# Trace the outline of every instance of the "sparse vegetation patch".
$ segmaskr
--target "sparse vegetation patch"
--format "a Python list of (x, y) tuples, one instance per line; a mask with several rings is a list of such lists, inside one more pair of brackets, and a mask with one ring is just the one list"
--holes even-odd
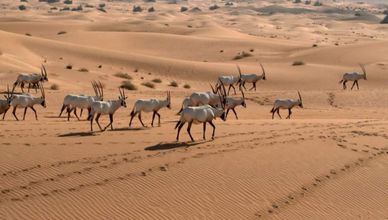
[(117, 73), (113, 76), (117, 76), (115, 77), (126, 79), (131, 80), (132, 78), (128, 73), (120, 72)]
[(137, 90), (137, 88), (131, 81), (127, 80), (125, 81), (123, 81), (120, 87), (121, 88), (123, 88), (129, 90)]

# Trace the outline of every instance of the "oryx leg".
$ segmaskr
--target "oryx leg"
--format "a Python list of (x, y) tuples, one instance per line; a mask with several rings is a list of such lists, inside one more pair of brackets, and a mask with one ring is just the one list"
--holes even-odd
[(94, 117), (94, 115), (91, 115), (90, 118), (90, 122), (91, 130), (93, 133), (93, 126), (92, 128)]
[(290, 119), (292, 113), (291, 109), (288, 109), (289, 113), (287, 117), (286, 118), (286, 119)]
[(352, 90), (354, 86), (355, 86), (357, 81), (355, 80), (352, 85), (351, 90)]
[(12, 112), (14, 116), (17, 121), (19, 120), (16, 115), (16, 106), (14, 106), (13, 112)]
[(192, 121), (188, 122), (188, 124), (187, 131), (192, 141), (193, 143), (194, 141), (194, 140), (191, 134), (191, 128), (193, 121)]
[(132, 114), (131, 113), (131, 118), (129, 123), (129, 127), (131, 127), (132, 122), (133, 118), (137, 115), (135, 114), (139, 114), (136, 112)]
[(348, 87), (346, 86), (347, 80), (344, 80), (343, 83), (343, 88), (344, 90)]
[(70, 114), (72, 110), (68, 105), (67, 107), (68, 121), (70, 120)]
[(101, 115), (101, 113), (98, 113), (95, 120), (101, 131), (103, 131), (103, 130), (100, 124), (99, 123), (99, 119)]
[(176, 140), (179, 141), (179, 137), (180, 133), (182, 127), (184, 126), (185, 122), (177, 122), (180, 123), (178, 129), (177, 133)]
[(109, 114), (110, 122), (104, 129), (104, 131), (110, 126), (111, 126), (111, 130), (113, 130), (113, 114)]
[(161, 121), (160, 123), (161, 118), (160, 120), (160, 115), (157, 111), (156, 114), (158, 117), (158, 125), (160, 128), (161, 125)]
[(254, 82), (253, 81), (252, 86), (249, 90), (250, 91), (254, 89), (255, 89), (256, 92), (256, 82)]
[(226, 119), (228, 115), (228, 114), (230, 110), (231, 109), (227, 109), (225, 116)]
[(213, 127), (212, 138), (213, 140), (215, 135), (215, 130), (216, 128), (212, 121), (207, 122)]
[(206, 140), (205, 134), (206, 132), (206, 123), (208, 122), (204, 122), (203, 125), (203, 140)]
[(280, 118), (281, 120), (282, 118), (279, 111), (280, 111), (280, 108), (277, 108), (276, 111), (278, 115)]
[(141, 116), (141, 112), (139, 112), (138, 117), (143, 127), (146, 127), (142, 121)]
[(237, 120), (238, 120), (238, 117), (236, 112), (234, 108), (232, 108), (232, 110), (234, 113)]
[(359, 90), (358, 80), (354, 81), (356, 82), (357, 89)]
[[(234, 91), (235, 96), (237, 94), (236, 91), (236, 90), (233, 84), (229, 86), (232, 87)], [(229, 91), (228, 94), (229, 96)]]
[(83, 109), (84, 108), (81, 108), (80, 113), (80, 117), (82, 117)]
[(25, 120), (25, 116), (27, 111), (27, 107), (25, 107), (23, 116), (23, 120)]
[(7, 110), (6, 108), (3, 114), (3, 118), (2, 119), (4, 120), (6, 114), (9, 109), (8, 107)]
[(61, 116), (63, 112), (66, 107), (66, 106), (64, 103), (60, 111), (60, 113), (58, 117), (62, 117)]
[(77, 119), (80, 120), (80, 119), (77, 114), (76, 109), (78, 108), (74, 107), (74, 111), (73, 112)]
[(153, 112), (153, 113), (151, 125), (153, 128), (153, 124), (156, 113), (156, 111)]
[(37, 112), (36, 111), (33, 106), (29, 107), (34, 111), (36, 120), (38, 120)]
[(23, 81), (20, 85), (22, 93), (24, 93), (24, 83)]

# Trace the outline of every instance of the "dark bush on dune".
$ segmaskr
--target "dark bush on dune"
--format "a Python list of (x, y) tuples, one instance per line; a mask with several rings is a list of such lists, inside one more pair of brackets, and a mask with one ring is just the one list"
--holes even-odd
[(133, 6), (133, 10), (131, 11), (136, 12), (141, 12), (144, 10), (139, 6)]
[(184, 12), (188, 10), (188, 8), (183, 6), (182, 6), (180, 10), (182, 12)]
[(209, 10), (215, 10), (221, 8), (217, 5), (213, 5), (209, 7)]
[(20, 5), (18, 6), (19, 10), (26, 10), (27, 9), (25, 5)]
[(64, 0), (64, 2), (62, 3), (70, 5), (73, 3), (72, 0)]
[(120, 87), (121, 88), (123, 88), (129, 90), (137, 90), (137, 87), (130, 81), (123, 81)]
[(150, 7), (148, 10), (148, 12), (154, 12), (155, 11), (154, 7)]
[(313, 6), (322, 6), (323, 4), (321, 2), (317, 1), (315, 2), (314, 2)]
[(70, 9), (73, 11), (82, 11), (83, 9), (82, 5), (79, 5), (78, 7)]
[(26, 0), (20, 0), (20, 2), (29, 2)]

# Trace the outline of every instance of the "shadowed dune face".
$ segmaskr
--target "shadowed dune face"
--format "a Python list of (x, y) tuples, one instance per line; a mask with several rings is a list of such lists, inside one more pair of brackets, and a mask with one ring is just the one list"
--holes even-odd
[[(20, 73), (39, 73), (42, 63), (47, 68), (49, 81), (44, 84), (48, 108), (36, 107), (39, 120), (35, 120), (33, 110), (27, 108), (26, 121), (15, 121), (11, 108), (0, 122), (0, 219), (205, 219), (383, 219), (388, 215), (387, 192), (388, 89), (387, 26), (379, 23), (384, 17), (385, 2), (365, 3), (322, 1), (322, 6), (295, 4), (290, 1), (242, 1), (227, 5), (221, 1), (75, 1), (71, 4), (32, 1), (22, 2), (5, 0), (0, 3), (0, 92), (11, 86)], [(257, 91), (244, 91), (247, 108), (236, 107), (239, 119), (230, 114), (227, 121), (215, 120), (215, 140), (210, 140), (212, 128), (208, 123), (206, 130), (207, 140), (202, 140), (203, 124), (192, 124), (192, 134), (197, 141), (192, 143), (184, 125), (179, 142), (175, 142), (177, 121), (183, 98), (195, 91), (210, 91), (209, 83), (215, 84), (219, 75), (238, 76), (237, 63), (243, 74), (262, 74), (260, 63), (265, 67), (266, 79), (257, 81)], [(121, 108), (114, 114), (113, 131), (91, 132), (86, 108), (78, 121), (72, 112), (68, 122), (66, 112), (58, 117), (65, 96), (69, 94), (94, 95), (91, 80), (102, 81), (104, 89), (104, 100), (115, 100), (119, 94), (118, 87), (122, 85), (131, 90), (126, 90), (128, 108)], [(160, 109), (161, 127), (151, 127), (152, 113), (142, 113), (142, 119), (147, 127), (142, 127), (137, 117), (129, 128), (130, 113), (137, 99), (166, 99), (166, 91), (171, 91), (171, 109)], [(304, 108), (293, 107), (291, 120), (271, 119), (270, 111), (276, 99), (298, 99), (298, 90), (302, 93)], [(365, 65), (368, 80), (359, 80), (359, 89), (349, 90), (353, 82), (348, 82), (346, 91), (339, 82), (345, 72), (361, 72), (360, 63)], [(103, 115), (99, 121), (104, 128), (109, 122), (109, 116)], [(16, 113), (21, 119), (24, 109), (19, 108)], [(39, 97), (40, 93), (32, 89), (30, 94)], [(241, 97), (236, 85), (237, 94), (230, 93), (235, 98)], [(140, 6), (141, 12), (133, 12), (134, 6)], [(280, 109), (284, 119), (289, 111)], [(26, 10), (20, 10), (18, 5), (26, 5)], [(187, 11), (181, 12), (181, 7), (187, 7)], [(152, 6), (155, 11), (147, 12)]]

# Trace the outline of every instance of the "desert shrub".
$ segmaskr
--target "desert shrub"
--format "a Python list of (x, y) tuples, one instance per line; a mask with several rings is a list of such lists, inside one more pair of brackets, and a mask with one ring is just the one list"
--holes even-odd
[(66, 64), (66, 69), (70, 69), (70, 70), (74, 67), (70, 64), (68, 64), (67, 66)]
[(301, 0), (294, 0), (293, 3), (301, 3)]
[(181, 13), (182, 12), (184, 12), (188, 10), (188, 8), (183, 6), (180, 8)]
[(26, 0), (20, 0), (20, 2), (29, 2)]
[(313, 44), (312, 47), (318, 47), (318, 45), (317, 44)]
[(126, 79), (131, 80), (132, 78), (128, 73), (120, 72), (117, 73), (113, 75), (116, 76), (116, 77)]
[(155, 12), (155, 11), (154, 7), (150, 7), (148, 10), (148, 12)]
[(26, 36), (33, 36), (29, 33), (25, 33)]
[(191, 87), (189, 84), (185, 84), (183, 87), (183, 88), (188, 89), (192, 88)]
[(317, 1), (315, 2), (314, 2), (313, 6), (322, 6), (323, 4), (321, 2)]
[(131, 11), (136, 12), (141, 12), (144, 10), (140, 7), (142, 6), (133, 6), (133, 10)]
[(101, 8), (103, 8), (107, 5), (104, 3), (100, 3), (99, 6)]
[(71, 5), (73, 3), (72, 0), (64, 0), (65, 1), (62, 3), (67, 4)]
[(210, 6), (209, 9), (210, 10), (215, 10), (221, 8), (219, 6), (215, 4), (215, 5)]
[(61, 0), (47, 0), (47, 3), (51, 4), (52, 3), (56, 3), (60, 1)]
[(137, 88), (131, 81), (127, 80), (125, 81), (123, 81), (120, 87), (121, 88), (123, 88), (129, 90), (137, 90)]
[(234, 4), (235, 3), (228, 1), (230, 2), (226, 2), (225, 5), (226, 6), (233, 6)]
[(70, 8), (66, 6), (67, 7), (65, 7), (59, 10), (62, 11), (70, 11)]
[(18, 6), (19, 10), (26, 10), (27, 9), (25, 5), (20, 5)]
[(60, 31), (56, 34), (58, 35), (62, 35), (68, 33), (65, 31)]
[(178, 87), (178, 83), (175, 81), (171, 81), (169, 85), (169, 86), (174, 87)]
[(77, 71), (82, 72), (88, 72), (90, 71), (86, 68), (81, 68)]
[(306, 64), (302, 61), (294, 61), (292, 65), (295, 66), (305, 65)]
[(152, 80), (152, 82), (157, 83), (161, 83), (163, 81), (161, 79), (157, 78), (156, 78)]
[(235, 60), (242, 59), (243, 58), (252, 56), (253, 55), (247, 52), (243, 51), (239, 53), (232, 59)]
[(143, 85), (143, 86), (154, 89), (155, 87), (155, 85), (151, 82), (146, 82), (141, 84)]
[(54, 85), (53, 83), (50, 87), (51, 90), (59, 90), (59, 85), (54, 83)]

